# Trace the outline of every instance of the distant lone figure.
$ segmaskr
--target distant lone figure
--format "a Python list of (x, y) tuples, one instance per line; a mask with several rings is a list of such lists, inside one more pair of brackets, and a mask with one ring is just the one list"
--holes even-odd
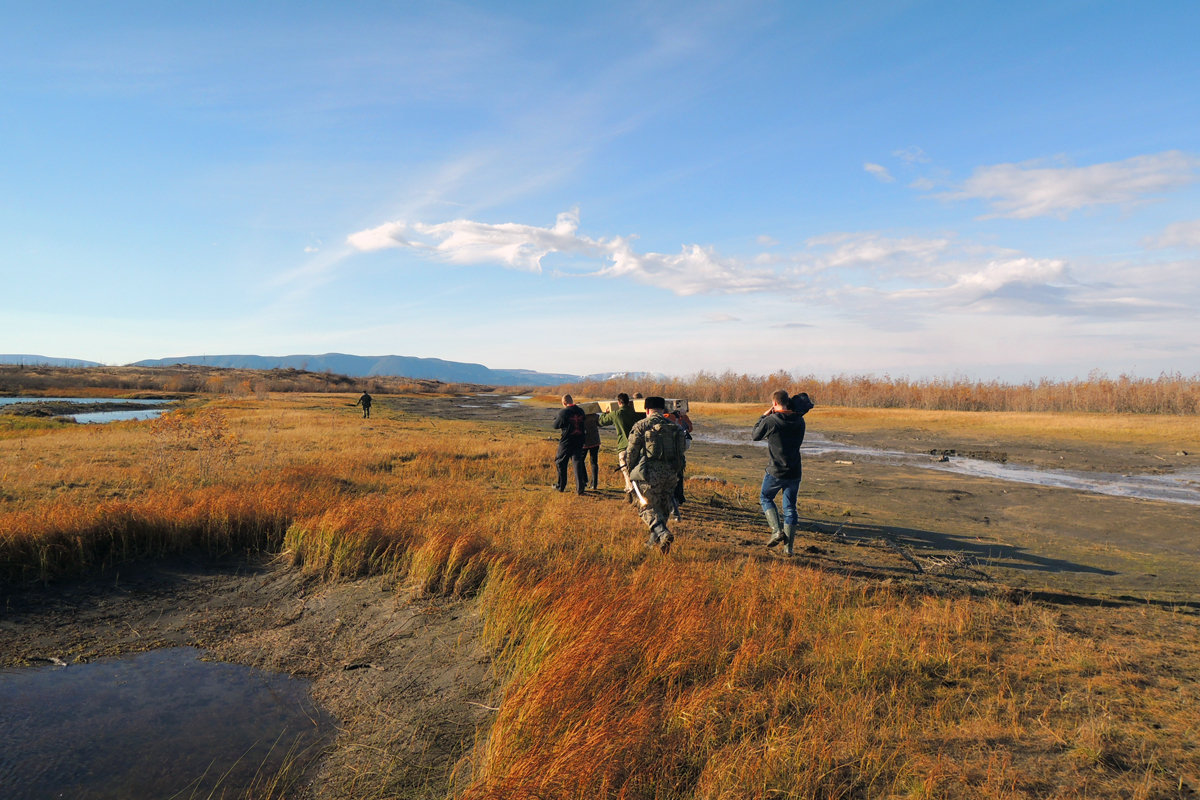
[(370, 418), (370, 411), (372, 403), (372, 398), (365, 390), (358, 400), (355, 405), (361, 405), (363, 410), (363, 418)]

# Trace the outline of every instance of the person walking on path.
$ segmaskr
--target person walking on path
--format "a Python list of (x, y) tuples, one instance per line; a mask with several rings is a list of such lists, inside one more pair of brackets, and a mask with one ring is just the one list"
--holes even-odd
[(667, 526), (673, 492), (686, 467), (683, 429), (664, 417), (665, 401), (662, 397), (653, 396), (645, 398), (646, 418), (637, 422), (629, 432), (626, 461), (639, 503), (639, 515), (650, 530), (648, 544), (659, 546), (663, 554), (669, 553), (674, 537)]
[(585, 436), (583, 450), (585, 463), (590, 461), (590, 485), (592, 490), (598, 490), (598, 455), (601, 443), (601, 438), (599, 430), (599, 412), (594, 412), (585, 413)]
[(577, 494), (584, 495), (587, 481), (583, 458), (583, 450), (585, 439), (585, 412), (575, 404), (571, 395), (563, 394), (562, 399), (563, 410), (559, 411), (554, 421), (554, 428), (561, 431), (555, 462), (557, 473), (555, 488), (560, 492), (565, 492), (567, 484), (567, 461), (573, 462), (576, 478)]
[(356, 403), (356, 406), (361, 405), (363, 410), (363, 418), (370, 418), (370, 411), (372, 403), (372, 398), (365, 390)]
[[(766, 547), (785, 544), (787, 555), (792, 555), (797, 522), (796, 499), (802, 474), (800, 450), (805, 432), (804, 412), (793, 411), (792, 401), (785, 390), (776, 390), (772, 396), (772, 407), (762, 415), (753, 428), (752, 437), (754, 441), (766, 440), (768, 448), (768, 462), (760, 492), (760, 503), (773, 535)], [(782, 526), (775, 498), (781, 491), (783, 496), (783, 513)]]
[(645, 418), (645, 414), (634, 409), (628, 394), (623, 392), (617, 395), (617, 409), (601, 414), (598, 419), (598, 425), (603, 426), (613, 426), (617, 434), (616, 446), (617, 450), (617, 465), (622, 474), (624, 481), (624, 491), (629, 501), (634, 502), (628, 468), (625, 462), (629, 432), (638, 421)]

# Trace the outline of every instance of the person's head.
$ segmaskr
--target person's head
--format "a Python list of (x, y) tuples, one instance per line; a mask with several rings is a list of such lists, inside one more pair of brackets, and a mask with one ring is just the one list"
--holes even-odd
[(626, 393), (622, 392), (617, 395), (617, 401), (619, 406), (627, 406), (630, 401), (630, 396)]
[(772, 395), (772, 410), (779, 412), (782, 411), (790, 411), (789, 394), (784, 390), (775, 390)]
[(656, 413), (661, 414), (665, 411), (666, 405), (664, 398), (657, 396), (652, 396), (645, 398), (645, 408), (647, 413)]
[(567, 406), (573, 405), (574, 402), (571, 394), (564, 394), (561, 399), (562, 405)]
[(643, 396), (641, 392), (635, 392), (634, 397), (636, 399), (641, 399)]

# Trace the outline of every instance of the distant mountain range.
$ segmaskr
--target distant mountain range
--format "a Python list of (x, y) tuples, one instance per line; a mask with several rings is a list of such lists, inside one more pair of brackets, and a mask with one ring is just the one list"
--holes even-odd
[[(606, 373), (583, 375), (548, 373), (519, 369), (491, 369), (481, 364), (404, 356), (360, 356), (337, 353), (302, 354), (277, 357), (252, 355), (220, 355), (186, 356), (136, 361), (126, 366), (147, 367), (162, 367), (185, 365), (264, 370), (289, 368), (314, 372), (326, 372), (354, 377), (394, 376), (435, 380), (448, 383), (466, 383), (511, 386), (549, 386), (586, 380), (603, 380), (614, 377), (647, 378), (650, 373)], [(72, 367), (105, 366), (96, 362), (77, 359), (54, 358), (36, 355), (0, 355), (0, 363)]]
[(153, 367), (171, 366), (178, 364), (263, 370), (292, 368), (316, 372), (330, 372), (352, 377), (397, 376), (461, 383), (513, 385), (554, 385), (579, 380), (581, 376), (516, 369), (491, 369), (481, 364), (402, 356), (360, 356), (337, 353), (327, 353), (318, 355), (303, 354), (278, 357), (247, 355), (188, 356), (138, 361), (130, 366)]
[(98, 362), (77, 359), (57, 358), (28, 354), (0, 354), (0, 364), (20, 364), (34, 366), (79, 367), (93, 367), (104, 366)]

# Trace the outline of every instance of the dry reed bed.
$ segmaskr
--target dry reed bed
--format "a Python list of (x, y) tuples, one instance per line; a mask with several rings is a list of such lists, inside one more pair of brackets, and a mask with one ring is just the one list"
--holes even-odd
[[(1106, 611), (1103, 621), (1056, 610), (856, 581), (772, 559), (740, 556), (682, 535), (670, 559), (643, 548), (641, 524), (618, 502), (548, 492), (551, 442), (488, 424), (435, 421), (383, 412), (369, 423), (355, 418), (350, 398), (295, 398), (213, 403), (155, 426), (123, 424), (0, 441), (0, 559), (6, 579), (51, 578), (124, 560), (198, 547), (219, 552), (248, 548), (281, 549), (297, 565), (331, 579), (385, 573), (407, 592), (479, 597), (504, 694), (493, 724), (457, 771), (456, 795), (465, 798), (1081, 797), (1177, 797), (1200, 773), (1196, 707), (1200, 648), (1194, 619), (1148, 609)], [(397, 787), (379, 786), (362, 796), (393, 797)], [(749, 503), (733, 486), (720, 503)], [(693, 502), (725, 489), (705, 482)]]
[(609, 398), (634, 386), (646, 395), (658, 395), (721, 403), (761, 403), (776, 389), (808, 392), (819, 405), (870, 408), (895, 408), (962, 411), (1097, 412), (1194, 415), (1200, 413), (1200, 375), (1164, 374), (1152, 379), (1122, 375), (1114, 379), (1096, 371), (1085, 380), (1042, 380), (1015, 384), (996, 381), (974, 381), (963, 378), (908, 379), (885, 376), (837, 376), (826, 379), (780, 372), (769, 375), (719, 374), (701, 372), (688, 377), (589, 381), (558, 387), (555, 392)]

